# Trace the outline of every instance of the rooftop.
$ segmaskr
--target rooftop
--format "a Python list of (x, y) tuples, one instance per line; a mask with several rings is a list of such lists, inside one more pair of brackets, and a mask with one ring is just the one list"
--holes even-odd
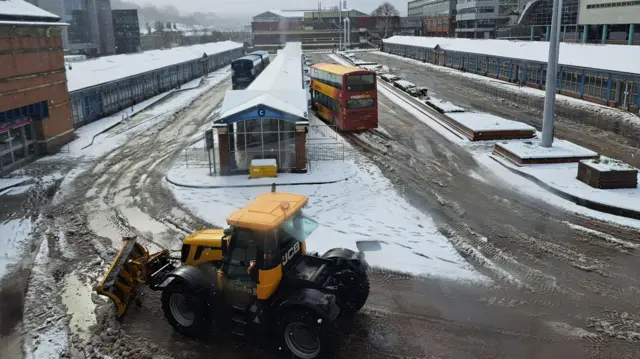
[(132, 54), (126, 54), (102, 57), (72, 64), (72, 69), (66, 71), (69, 92), (71, 92), (140, 74), (150, 71), (203, 57), (204, 54), (211, 55), (234, 49), (241, 48), (242, 44), (229, 41), (180, 47), (164, 50), (155, 50)]
[(59, 16), (44, 10), (32, 4), (22, 0), (0, 0), (0, 22), (10, 21), (11, 22), (21, 21), (38, 22), (42, 21), (55, 22), (60, 20)]
[[(522, 41), (482, 39), (444, 38), (430, 37), (394, 36), (388, 39), (383, 40), (384, 43), (408, 45), (429, 48), (439, 47), (444, 50), (490, 55), (509, 58), (544, 62), (548, 61), (548, 42)], [(580, 44), (562, 42), (560, 46), (559, 63), (565, 65), (627, 73), (640, 74), (640, 46)]]
[(277, 56), (251, 84), (246, 90), (237, 90), (227, 91), (220, 113), (220, 121), (255, 107), (265, 106), (300, 119), (306, 119), (308, 109), (307, 92), (303, 86), (302, 63), (302, 55), (301, 42), (289, 42), (283, 49), (279, 51)]

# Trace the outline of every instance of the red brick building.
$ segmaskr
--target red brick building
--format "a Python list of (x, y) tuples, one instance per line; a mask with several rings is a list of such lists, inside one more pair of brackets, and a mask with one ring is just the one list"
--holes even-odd
[(59, 17), (21, 0), (1, 0), (0, 5), (0, 173), (10, 171), (38, 155), (55, 153), (65, 144), (74, 138), (72, 118), (70, 110), (61, 33), (64, 26)]

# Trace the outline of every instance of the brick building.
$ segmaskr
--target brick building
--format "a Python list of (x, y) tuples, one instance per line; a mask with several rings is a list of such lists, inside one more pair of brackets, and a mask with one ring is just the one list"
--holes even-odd
[(378, 17), (373, 17), (357, 10), (346, 9), (341, 10), (337, 9), (307, 10), (271, 10), (257, 15), (253, 17), (251, 26), (254, 46), (257, 50), (265, 50), (274, 52), (278, 49), (283, 47), (288, 42), (301, 42), (304, 49), (327, 49), (338, 45), (343, 34), (345, 22), (349, 29), (349, 37), (346, 41), (353, 47), (372, 45), (370, 41), (381, 36), (386, 32), (388, 36), (392, 35), (394, 30), (398, 27), (400, 21), (399, 17), (382, 18)]
[(59, 17), (21, 0), (0, 0), (0, 173), (10, 171), (38, 155), (54, 153), (74, 138), (74, 133), (70, 110), (61, 33), (64, 26)]

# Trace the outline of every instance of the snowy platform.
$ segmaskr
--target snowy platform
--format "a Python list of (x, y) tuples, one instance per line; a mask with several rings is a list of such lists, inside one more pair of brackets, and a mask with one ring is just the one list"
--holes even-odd
[(339, 182), (347, 180), (355, 175), (356, 171), (355, 163), (349, 161), (318, 161), (310, 164), (308, 172), (303, 174), (291, 173), (280, 173), (277, 178), (260, 178), (250, 179), (248, 175), (220, 176), (213, 176), (209, 175), (209, 168), (193, 167), (187, 168), (179, 163), (170, 170), (165, 177), (168, 182), (176, 186), (191, 188), (222, 188), (245, 187), (266, 187), (270, 186), (274, 183), (278, 185), (326, 184)]
[(448, 113), (444, 116), (449, 125), (466, 136), (469, 140), (474, 141), (500, 140), (517, 139), (525, 139), (534, 138), (536, 134), (535, 128), (520, 122), (505, 119), (500, 117), (485, 113), (473, 112), (463, 112), (459, 113)]
[(592, 187), (576, 179), (579, 163), (571, 163), (543, 164), (528, 166), (519, 166), (503, 158), (499, 158), (494, 156), (494, 158), (513, 171), (535, 182), (540, 186), (565, 199), (585, 207), (599, 211), (629, 218), (640, 219), (640, 188), (618, 189), (601, 189)]
[(441, 113), (463, 112), (466, 111), (462, 108), (453, 104), (453, 103), (435, 98), (431, 96), (425, 103), (435, 109)]
[(519, 165), (532, 164), (578, 162), (585, 159), (595, 158), (597, 153), (567, 141), (555, 139), (551, 148), (541, 147), (539, 141), (497, 143), (494, 147), (493, 154), (503, 157)]

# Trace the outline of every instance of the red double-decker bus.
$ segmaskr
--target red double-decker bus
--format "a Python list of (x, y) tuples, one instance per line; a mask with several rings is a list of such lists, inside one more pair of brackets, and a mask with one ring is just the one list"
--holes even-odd
[(312, 105), (320, 118), (334, 125), (341, 131), (356, 131), (377, 128), (378, 124), (377, 80), (374, 72), (358, 68), (329, 63), (312, 65), (311, 77)]

